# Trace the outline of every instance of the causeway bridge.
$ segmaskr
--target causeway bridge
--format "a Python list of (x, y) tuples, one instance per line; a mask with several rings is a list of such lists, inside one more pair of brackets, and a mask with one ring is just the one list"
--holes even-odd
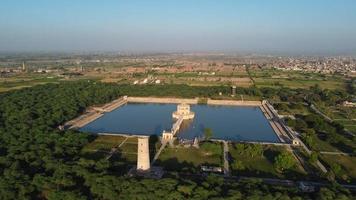
[(181, 115), (178, 119), (173, 125), (171, 129), (171, 132), (173, 136), (177, 133), (180, 128), (181, 125), (183, 121), (184, 120), (182, 116)]
[(180, 128), (180, 127), (184, 120), (184, 118), (183, 116), (179, 116), (177, 120), (173, 125), (170, 131), (166, 131), (164, 130), (162, 134), (162, 141), (161, 139), (162, 144), (160, 148), (155, 155), (153, 159), (151, 164), (153, 165), (158, 158), (160, 154), (163, 150), (167, 144), (169, 142), (173, 141), (173, 138)]
[(184, 120), (186, 120), (193, 119), (195, 115), (193, 111), (192, 113), (190, 110), (190, 106), (187, 104), (179, 104), (177, 107), (177, 111), (173, 112), (172, 115), (173, 118), (177, 119), (177, 120), (173, 125), (170, 131), (165, 131), (165, 129), (162, 133), (162, 143), (164, 143), (168, 141), (172, 141), (173, 139), (173, 138), (180, 128), (180, 127)]

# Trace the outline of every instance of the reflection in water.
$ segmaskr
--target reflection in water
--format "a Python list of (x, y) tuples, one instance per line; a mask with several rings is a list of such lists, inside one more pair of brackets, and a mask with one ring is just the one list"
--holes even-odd
[(189, 120), (184, 120), (181, 125), (179, 130), (178, 133), (179, 135), (179, 132), (186, 130), (191, 127), (192, 123), (193, 123), (193, 119)]
[[(258, 107), (219, 106), (197, 105), (192, 105), (191, 110), (196, 113), (194, 120), (185, 120), (182, 124), (180, 129), (177, 134), (177, 138), (192, 139), (195, 137), (203, 137), (205, 128), (210, 128), (214, 134), (212, 138), (221, 139), (227, 139), (237, 141), (245, 140), (252, 141), (279, 142), (279, 140), (261, 111)], [(172, 112), (176, 110), (176, 104), (132, 104), (130, 103), (106, 114), (105, 115), (81, 128), (82, 131), (97, 133), (103, 132), (136, 134), (147, 135), (161, 135), (163, 130), (170, 130), (175, 120), (172, 117)]]

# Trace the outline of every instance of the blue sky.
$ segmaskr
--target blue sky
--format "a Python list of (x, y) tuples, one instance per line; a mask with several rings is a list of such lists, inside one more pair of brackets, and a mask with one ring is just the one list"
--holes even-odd
[(130, 51), (134, 52), (151, 51), (207, 51), (257, 53), (336, 54), (356, 54), (356, 0), (174, 0), (32, 0), (0, 0), (0, 51)]

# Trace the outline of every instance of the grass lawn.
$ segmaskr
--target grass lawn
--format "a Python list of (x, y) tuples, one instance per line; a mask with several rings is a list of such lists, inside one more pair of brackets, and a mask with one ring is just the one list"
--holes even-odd
[[(97, 160), (105, 158), (110, 152), (113, 147), (116, 147), (122, 143), (125, 139), (125, 137), (121, 136), (107, 136), (101, 135), (103, 136), (98, 136), (95, 140), (87, 145), (83, 148), (82, 153), (86, 158)], [(112, 161), (128, 161), (129, 163), (136, 162), (137, 153), (137, 138), (133, 138), (126, 139), (126, 141), (111, 158)]]
[(119, 136), (108, 136), (102, 135), (100, 136), (99, 136), (92, 142), (87, 145), (83, 148), (83, 151), (93, 151), (100, 150), (109, 151), (114, 147), (120, 144), (125, 140), (125, 137)]
[(322, 151), (339, 152), (352, 153), (356, 147), (356, 145), (352, 140), (348, 138), (343, 135), (340, 135), (339, 140), (335, 141), (328, 141), (324, 139), (323, 138), (320, 134), (317, 135), (319, 136), (314, 138), (314, 143), (315, 143), (312, 148), (312, 150), (317, 151)]
[(334, 163), (336, 163), (340, 165), (342, 169), (340, 175), (338, 175), (338, 178), (344, 181), (347, 180), (354, 184), (356, 183), (356, 157), (352, 156), (338, 155), (329, 155), (323, 154), (322, 153), (321, 158), (329, 167)]
[[(258, 155), (253, 157), (249, 155), (244, 154), (240, 154), (235, 145), (233, 144), (229, 146), (229, 151), (232, 158), (230, 165), (233, 175), (243, 176), (247, 176), (277, 178), (287, 178), (291, 179), (305, 176), (306, 174), (303, 170), (299, 168), (299, 164), (296, 162), (296, 166), (288, 170), (283, 173), (277, 171), (274, 166), (274, 160), (277, 155), (283, 151), (287, 151), (287, 149), (283, 147), (269, 146), (263, 146), (263, 155)], [(237, 167), (233, 162), (240, 161), (242, 166)]]
[(315, 139), (315, 144), (312, 149), (312, 150), (317, 151), (330, 151), (334, 152), (339, 150), (338, 149), (330, 144), (328, 142), (321, 139), (317, 137), (313, 139)]
[(114, 162), (123, 162), (127, 164), (136, 164), (137, 158), (137, 145), (138, 141), (136, 137), (131, 137), (133, 138), (128, 138), (128, 140), (120, 147), (116, 153), (114, 153), (110, 160)]
[[(82, 151), (82, 154), (89, 159), (99, 160), (105, 158), (110, 152), (113, 147), (117, 147), (123, 142), (122, 146), (117, 149), (117, 150), (109, 160), (113, 162), (118, 162), (122, 164), (136, 164), (137, 158), (137, 145), (138, 141), (137, 137), (131, 137), (127, 138), (122, 136), (106, 136), (102, 135), (97, 137), (94, 141), (85, 146)], [(152, 158), (160, 145), (155, 138), (151, 137), (150, 142), (150, 155)]]
[(187, 148), (181, 147), (177, 147), (171, 148), (169, 147), (163, 150), (155, 164), (162, 166), (167, 170), (177, 171), (192, 172), (196, 172), (200, 171), (200, 165), (217, 166), (222, 167), (223, 158), (222, 157), (223, 152), (222, 151), (222, 147), (220, 143), (209, 143), (209, 145), (201, 144), (199, 149), (192, 147)]
[(136, 164), (137, 160), (137, 150), (136, 152), (132, 152), (124, 151), (126, 152), (118, 151), (117, 152), (113, 154), (113, 155), (110, 159), (110, 161), (115, 162), (119, 162), (127, 164)]

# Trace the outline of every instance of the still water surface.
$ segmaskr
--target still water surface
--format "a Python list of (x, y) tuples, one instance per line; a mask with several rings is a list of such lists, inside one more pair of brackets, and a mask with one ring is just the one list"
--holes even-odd
[[(205, 128), (210, 128), (213, 132), (213, 138), (218, 139), (224, 139), (236, 141), (252, 141), (279, 142), (279, 140), (260, 109), (256, 107), (222, 106), (200, 105), (192, 105), (191, 110), (196, 113), (194, 120), (185, 121), (182, 125), (178, 133), (177, 138), (190, 139), (202, 136)], [(81, 128), (81, 131), (96, 133), (126, 133), (140, 135), (161, 135), (163, 130), (169, 130), (174, 122), (172, 118), (172, 112), (176, 110), (176, 104), (129, 103), (110, 112), (103, 116)]]

